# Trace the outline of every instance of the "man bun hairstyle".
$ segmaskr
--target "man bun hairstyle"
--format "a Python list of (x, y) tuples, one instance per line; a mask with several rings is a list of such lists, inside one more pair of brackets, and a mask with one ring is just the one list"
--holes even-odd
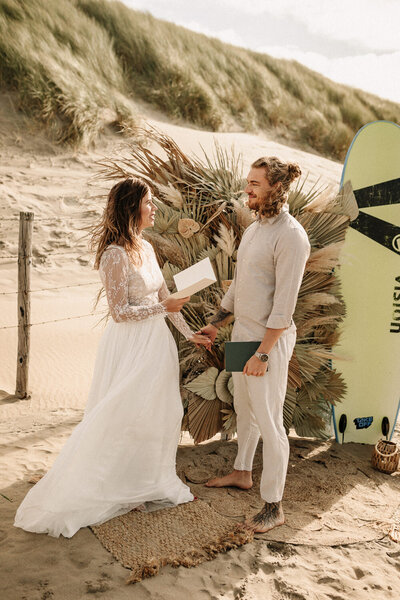
[(302, 173), (300, 168), (298, 164), (296, 163), (288, 163), (288, 172), (291, 182), (295, 180), (296, 178), (300, 177)]
[(271, 191), (265, 201), (260, 207), (259, 212), (260, 216), (271, 217), (279, 214), (283, 205), (287, 200), (290, 184), (301, 175), (301, 169), (297, 163), (286, 163), (275, 156), (270, 157), (262, 157), (253, 162), (251, 168), (264, 168), (266, 178), (271, 186), (278, 184), (275, 189)]

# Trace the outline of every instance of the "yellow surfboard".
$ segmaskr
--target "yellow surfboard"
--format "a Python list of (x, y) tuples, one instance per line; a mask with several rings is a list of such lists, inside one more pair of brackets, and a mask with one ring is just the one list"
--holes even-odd
[(382, 437), (391, 439), (400, 407), (400, 127), (394, 123), (386, 121), (378, 121), (367, 124), (357, 133), (347, 153), (342, 175), (341, 186), (350, 180), (356, 197), (360, 212), (349, 228), (342, 254), (339, 275), (347, 311), (342, 327), (340, 342), (334, 353), (343, 360), (333, 360), (335, 368), (342, 373), (347, 386), (345, 399), (333, 409), (333, 420), (337, 442), (356, 442), (374, 444)]

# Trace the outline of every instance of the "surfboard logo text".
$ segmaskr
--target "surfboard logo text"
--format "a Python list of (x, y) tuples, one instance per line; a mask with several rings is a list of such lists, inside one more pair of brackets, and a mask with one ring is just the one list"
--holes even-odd
[(392, 241), (393, 249), (394, 247), (395, 251), (400, 253), (400, 234), (394, 237)]
[(392, 321), (390, 325), (390, 333), (400, 333), (400, 276), (395, 278), (395, 282), (393, 294), (393, 310)]
[(353, 421), (356, 427), (356, 429), (362, 429), (370, 427), (373, 421), (373, 416), (368, 416), (370, 417), (365, 417), (355, 418)]

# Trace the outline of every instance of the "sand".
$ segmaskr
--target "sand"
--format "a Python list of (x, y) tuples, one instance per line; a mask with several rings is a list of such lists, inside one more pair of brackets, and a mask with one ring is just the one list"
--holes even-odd
[[(102, 211), (103, 201), (99, 196), (108, 188), (91, 179), (97, 170), (95, 161), (114, 154), (123, 140), (110, 132), (89, 151), (60, 148), (49, 142), (40, 130), (16, 112), (12, 94), (0, 95), (0, 256), (11, 256), (0, 260), (0, 490), (8, 499), (0, 495), (0, 597), (4, 600), (64, 600), (97, 597), (106, 600), (138, 599), (291, 599), (378, 599), (399, 597), (400, 545), (388, 539), (387, 532), (400, 499), (400, 473), (388, 476), (372, 471), (369, 462), (372, 447), (304, 440), (291, 436), (291, 458), (286, 503), (288, 524), (237, 550), (231, 551), (193, 569), (166, 567), (157, 577), (126, 587), (127, 572), (100, 544), (87, 527), (68, 540), (26, 533), (11, 526), (16, 509), (30, 485), (29, 479), (48, 470), (83, 413), (102, 325), (96, 325), (101, 315), (87, 317), (99, 286), (97, 272), (92, 270), (84, 229)], [(273, 154), (298, 162), (309, 175), (307, 186), (318, 181), (338, 187), (342, 165), (259, 136), (242, 133), (211, 133), (163, 121), (159, 115), (151, 113), (148, 121), (173, 137), (184, 150), (201, 155), (200, 144), (210, 153), (215, 139), (228, 150), (232, 145), (244, 155), (244, 169), (260, 155)], [(258, 506), (257, 484), (251, 493), (234, 490), (208, 490), (201, 484), (212, 471), (226, 472), (231, 464), (235, 442), (203, 444), (195, 448), (184, 434), (178, 456), (178, 470), (199, 496), (207, 500), (217, 510), (237, 520)], [(32, 322), (55, 321), (32, 327), (29, 389), (33, 392), (28, 400), (14, 400), (17, 337), (16, 308), (18, 223), (12, 220), (22, 209), (35, 212), (32, 290), (44, 290), (32, 293)], [(55, 291), (48, 288), (80, 285)], [(321, 487), (322, 474), (328, 483)], [(342, 472), (334, 466), (340, 460)]]

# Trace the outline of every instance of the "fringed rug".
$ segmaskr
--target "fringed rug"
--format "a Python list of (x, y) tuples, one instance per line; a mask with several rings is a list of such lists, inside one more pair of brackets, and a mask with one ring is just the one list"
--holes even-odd
[(132, 571), (126, 583), (134, 583), (157, 574), (161, 567), (166, 565), (191, 567), (212, 559), (220, 552), (239, 547), (252, 540), (253, 534), (242, 529), (233, 521), (219, 514), (203, 501), (198, 500), (178, 506), (148, 513), (137, 511), (133, 511), (113, 519), (101, 525), (91, 527), (92, 531), (106, 549), (124, 566)]

